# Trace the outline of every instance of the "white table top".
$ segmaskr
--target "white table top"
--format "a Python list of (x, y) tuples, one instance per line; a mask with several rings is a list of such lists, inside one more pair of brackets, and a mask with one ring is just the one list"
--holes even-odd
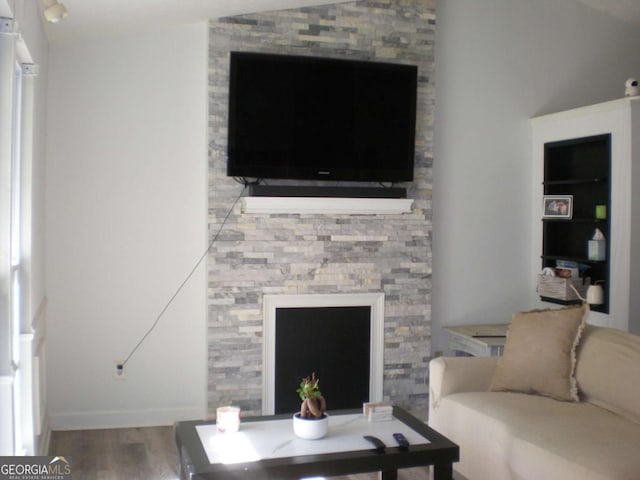
[(403, 433), (411, 445), (426, 444), (430, 442), (402, 422), (394, 418), (390, 421), (370, 422), (361, 414), (329, 416), (328, 436), (318, 440), (306, 440), (297, 438), (293, 432), (293, 419), (289, 419), (240, 423), (240, 431), (232, 433), (219, 433), (215, 424), (199, 425), (195, 427), (210, 463), (234, 464), (268, 459), (374, 449), (373, 445), (364, 439), (362, 435), (372, 435), (377, 437), (388, 447), (398, 447), (392, 433)]
[(506, 340), (509, 324), (486, 324), (482, 325), (475, 325), (453, 326), (444, 327), (447, 331), (470, 338), (476, 338), (487, 344), (504, 344)]

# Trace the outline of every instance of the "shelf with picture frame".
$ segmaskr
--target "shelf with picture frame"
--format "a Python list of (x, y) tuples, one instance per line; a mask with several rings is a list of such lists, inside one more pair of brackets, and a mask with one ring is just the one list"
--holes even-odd
[[(598, 230), (607, 239), (610, 231), (608, 218), (599, 218), (610, 204), (611, 134), (603, 134), (544, 143), (544, 158), (542, 222), (542, 268), (555, 268), (558, 260), (569, 261), (581, 265), (580, 274), (590, 280), (603, 282), (605, 288), (604, 303), (600, 305), (592, 305), (592, 310), (606, 313), (610, 312), (607, 289), (609, 274), (609, 262), (605, 259), (595, 260), (589, 256), (588, 242)], [(553, 303), (566, 304), (566, 300), (541, 296), (544, 301)]]

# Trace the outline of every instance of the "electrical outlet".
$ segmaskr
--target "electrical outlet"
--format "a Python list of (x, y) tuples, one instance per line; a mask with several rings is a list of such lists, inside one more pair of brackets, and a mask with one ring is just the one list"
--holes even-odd
[(114, 364), (114, 379), (118, 380), (122, 380), (126, 379), (126, 376), (125, 365), (123, 361), (115, 361)]

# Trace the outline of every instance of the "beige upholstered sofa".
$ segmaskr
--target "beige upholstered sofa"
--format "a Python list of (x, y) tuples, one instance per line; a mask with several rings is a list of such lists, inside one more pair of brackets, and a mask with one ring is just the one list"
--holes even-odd
[[(578, 401), (557, 400), (547, 393), (541, 394), (518, 385), (511, 391), (503, 385), (496, 386), (498, 363), (506, 361), (511, 334), (510, 330), (505, 349), (505, 357), (440, 357), (430, 363), (430, 394), (429, 425), (460, 445), (461, 460), (454, 469), (470, 480), (528, 479), (533, 480), (640, 480), (640, 336), (612, 329), (588, 326), (578, 332), (575, 340), (571, 373), (577, 383)], [(541, 361), (532, 366), (551, 375), (557, 373), (550, 364), (544, 365), (547, 355), (538, 351)], [(536, 338), (530, 340), (531, 350), (536, 351)], [(522, 376), (527, 377), (531, 372), (522, 371)], [(520, 343), (517, 348), (528, 349)]]

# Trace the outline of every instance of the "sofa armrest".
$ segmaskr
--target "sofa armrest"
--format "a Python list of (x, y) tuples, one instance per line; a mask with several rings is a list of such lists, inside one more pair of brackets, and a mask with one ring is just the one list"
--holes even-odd
[(430, 395), (429, 406), (430, 410), (437, 408), (441, 398), (454, 393), (463, 392), (488, 391), (499, 357), (440, 357), (432, 360), (429, 366), (429, 387)]

